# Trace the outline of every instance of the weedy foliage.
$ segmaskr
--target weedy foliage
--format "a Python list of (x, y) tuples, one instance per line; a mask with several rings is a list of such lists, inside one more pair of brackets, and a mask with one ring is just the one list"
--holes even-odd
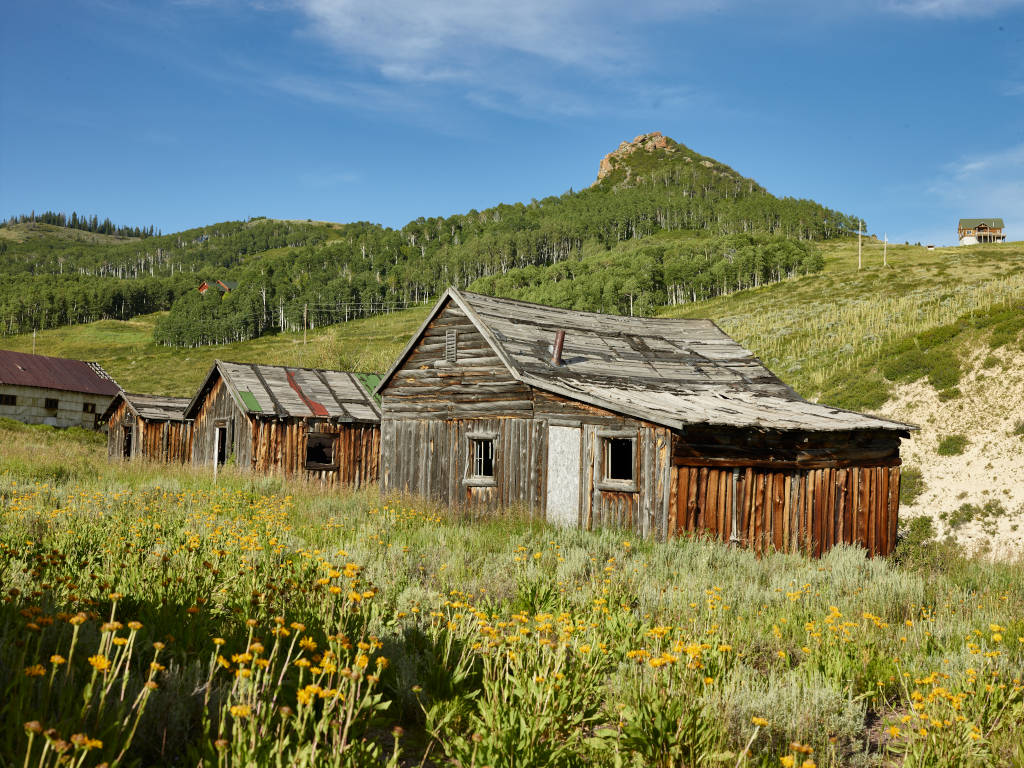
[[(218, 487), (199, 475), (162, 469), (81, 470), (63, 480), (41, 475), (32, 459), (6, 447), (0, 484), (0, 763), (30, 766), (218, 765), (687, 766), (1005, 765), (1022, 758), (1018, 727), (1024, 716), (1024, 592), (1020, 565), (970, 561), (919, 531), (901, 543), (899, 563), (866, 559), (859, 549), (839, 548), (817, 562), (795, 555), (755, 556), (699, 540), (636, 543), (617, 531), (553, 530), (522, 519), (472, 520), (399, 499), (385, 505), (368, 492), (346, 496), (223, 472)], [(73, 445), (74, 464), (93, 466), (79, 452), (103, 448)], [(909, 548), (941, 547), (941, 555), (915, 558)]]

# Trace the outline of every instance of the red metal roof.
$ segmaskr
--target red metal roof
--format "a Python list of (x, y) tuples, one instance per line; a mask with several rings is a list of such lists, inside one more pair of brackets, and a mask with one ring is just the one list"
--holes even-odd
[(34, 387), (114, 396), (120, 389), (114, 380), (96, 363), (9, 351), (0, 349), (0, 384)]

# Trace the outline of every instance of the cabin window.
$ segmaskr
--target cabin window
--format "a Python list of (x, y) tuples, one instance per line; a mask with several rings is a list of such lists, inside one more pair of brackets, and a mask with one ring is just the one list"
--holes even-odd
[(495, 477), (495, 443), (497, 435), (493, 433), (474, 433), (469, 435), (469, 465), (466, 483), (472, 486), (492, 486), (496, 484)]
[(0, 397), (0, 405), (7, 406), (15, 406), (17, 403), (17, 397), (14, 395), (6, 394), (2, 394)]
[(450, 329), (446, 331), (445, 344), (445, 360), (449, 363), (457, 363), (457, 341), (458, 331), (454, 329)]
[(307, 437), (305, 468), (313, 470), (334, 469), (338, 467), (336, 452), (339, 435), (330, 433), (310, 432)]
[(83, 413), (92, 414), (96, 413), (96, 404), (87, 402), (83, 404)]
[(59, 404), (58, 399), (54, 398), (46, 398), (44, 404), (44, 408), (47, 410), (58, 410)]
[(616, 481), (634, 481), (634, 464), (633, 457), (635, 440), (626, 438), (605, 438), (605, 479)]
[(607, 433), (599, 435), (601, 442), (599, 457), (600, 465), (598, 469), (599, 487), (605, 490), (629, 492), (636, 492), (636, 434), (634, 430), (627, 433)]

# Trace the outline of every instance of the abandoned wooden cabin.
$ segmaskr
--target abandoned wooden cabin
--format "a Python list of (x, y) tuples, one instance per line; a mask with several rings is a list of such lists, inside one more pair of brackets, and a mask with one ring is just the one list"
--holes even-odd
[(30, 424), (44, 424), (57, 427), (81, 427), (91, 429), (96, 427), (100, 416), (120, 389), (116, 383), (97, 363), (10, 351), (0, 349), (0, 416)]
[(188, 398), (167, 397), (120, 392), (112, 401), (101, 417), (101, 422), (106, 423), (108, 434), (108, 459), (143, 459), (171, 463), (191, 462), (191, 422), (184, 417), (184, 411), (190, 402)]
[(911, 426), (805, 401), (710, 320), (675, 320), (611, 316), (553, 308), (448, 289), (377, 389), (382, 399), (382, 490), (423, 495), (456, 505), (524, 508), (554, 524), (579, 527), (624, 526), (643, 536), (705, 535), (756, 549), (820, 553), (839, 542), (860, 543), (874, 554), (887, 554), (895, 544), (900, 475), (899, 440), (910, 435)]
[(378, 480), (379, 472), (380, 413), (376, 401), (357, 374), (335, 371), (217, 361), (183, 415), (193, 420), (192, 457), (193, 464), (221, 465), (233, 460), (235, 464), (259, 473), (276, 473), (318, 480), (326, 484), (338, 483), (358, 486)]

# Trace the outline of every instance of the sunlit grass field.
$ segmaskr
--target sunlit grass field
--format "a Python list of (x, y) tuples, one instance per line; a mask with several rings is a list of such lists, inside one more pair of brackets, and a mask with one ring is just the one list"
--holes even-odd
[(616, 530), (589, 532), (552, 529), (516, 516), (484, 520), (404, 499), (381, 500), (374, 489), (347, 495), (222, 470), (217, 485), (204, 469), (106, 463), (104, 443), (95, 434), (2, 423), (0, 429), (0, 764), (22, 766), (174, 765), (715, 766), (999, 766), (1024, 764), (1019, 725), (1024, 719), (1024, 570), (1020, 564), (967, 561), (952, 548), (911, 535), (892, 560), (872, 560), (847, 547), (816, 561), (786, 554), (763, 557), (701, 541), (644, 542)]
[(884, 244), (866, 239), (859, 269), (856, 240), (825, 244), (826, 271), (700, 303), (665, 309), (665, 317), (712, 317), (731, 335), (757, 354), (777, 374), (803, 395), (852, 408), (876, 408), (887, 400), (893, 383), (927, 376), (938, 390), (950, 390), (958, 384), (964, 351), (978, 345), (1018, 345), (1024, 322), (1024, 243), (928, 249), (922, 246), (888, 244), (886, 256)]
[[(245, 342), (188, 349), (161, 346), (153, 343), (152, 334), (158, 314), (143, 316), (127, 321), (108, 320), (38, 332), (34, 349), (40, 354), (99, 362), (125, 391), (187, 397), (194, 395), (215, 359), (365, 372), (386, 371), (424, 319), (429, 308), (423, 307), (358, 320), (308, 331), (304, 345), (302, 333), (280, 333)], [(31, 352), (34, 344), (30, 334), (0, 338), (0, 348)]]
[[(825, 271), (699, 303), (664, 308), (666, 317), (705, 317), (713, 319), (804, 396), (855, 409), (876, 409), (888, 399), (895, 383), (925, 378), (947, 396), (954, 397), (968, 351), (979, 346), (1020, 346), (1024, 320), (1024, 242), (928, 250), (921, 246), (889, 244), (884, 267), (882, 243), (864, 240), (862, 268), (858, 269), (856, 240), (824, 243)], [(151, 342), (156, 315), (56, 329), (36, 334), (37, 353), (99, 361), (127, 391), (192, 396), (214, 359), (320, 367), (373, 372), (387, 370), (429, 311), (427, 306), (309, 331), (305, 346), (301, 334), (284, 333), (240, 343), (194, 349), (165, 348)], [(31, 352), (33, 341), (30, 334), (0, 339), (2, 348)]]

